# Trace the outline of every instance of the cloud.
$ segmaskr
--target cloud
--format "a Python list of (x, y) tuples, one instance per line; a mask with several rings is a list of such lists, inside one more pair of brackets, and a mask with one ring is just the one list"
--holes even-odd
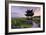
[(31, 10), (32, 8), (34, 12), (34, 16), (39, 16), (40, 14), (40, 7), (29, 7), (17, 6), (12, 6), (11, 8), (11, 12), (12, 16), (11, 14), (12, 18), (21, 17), (26, 17), (25, 14), (28, 8), (29, 9)]

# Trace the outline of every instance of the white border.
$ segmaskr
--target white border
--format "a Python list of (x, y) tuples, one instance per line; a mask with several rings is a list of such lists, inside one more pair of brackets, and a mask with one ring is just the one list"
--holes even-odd
[[(11, 3), (13, 4), (9, 3), (9, 21), (8, 28), (8, 32), (18, 32), (29, 31), (38, 31), (43, 30), (43, 5), (38, 5), (30, 4), (32, 5), (26, 4), (20, 4), (14, 3), (16, 4)], [(40, 23), (41, 27), (39, 28), (30, 28), (18, 29), (11, 29), (11, 6), (22, 6), (33, 7), (41, 7), (41, 25)]]

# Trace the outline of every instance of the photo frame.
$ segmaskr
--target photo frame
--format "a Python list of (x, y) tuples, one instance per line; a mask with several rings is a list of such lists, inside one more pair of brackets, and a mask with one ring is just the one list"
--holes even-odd
[(45, 3), (41, 2), (32, 2), (20, 1), (10, 1), (6, 0), (5, 3), (5, 33), (8, 34), (15, 34), (28, 33), (34, 33), (45, 32)]

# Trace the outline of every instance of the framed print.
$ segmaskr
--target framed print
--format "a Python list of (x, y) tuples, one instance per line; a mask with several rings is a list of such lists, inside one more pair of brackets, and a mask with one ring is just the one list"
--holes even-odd
[(18, 1), (6, 1), (5, 10), (5, 30), (6, 34), (12, 34), (25, 33), (31, 33), (44, 32), (45, 30), (45, 3), (41, 2), (30, 2)]

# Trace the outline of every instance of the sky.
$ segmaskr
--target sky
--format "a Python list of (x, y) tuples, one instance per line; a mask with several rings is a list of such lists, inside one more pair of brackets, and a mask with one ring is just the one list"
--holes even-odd
[(40, 7), (30, 7), (18, 6), (11, 6), (11, 16), (12, 18), (23, 17), (27, 17), (25, 15), (27, 10), (30, 9), (28, 10), (32, 10), (33, 8), (34, 15), (32, 16), (41, 16), (41, 11)]

